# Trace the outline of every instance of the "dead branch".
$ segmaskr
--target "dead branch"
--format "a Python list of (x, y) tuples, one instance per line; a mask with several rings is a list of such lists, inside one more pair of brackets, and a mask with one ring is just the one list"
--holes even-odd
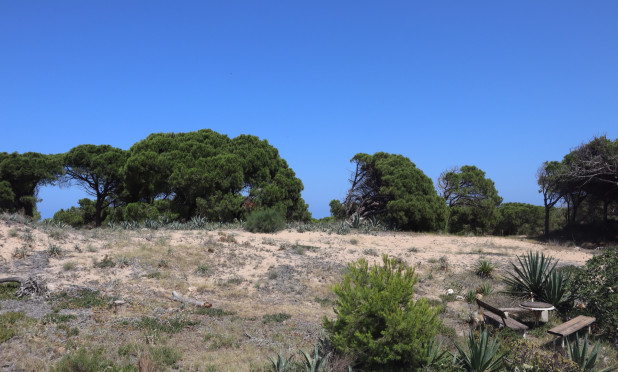
[(18, 297), (38, 295), (46, 295), (47, 289), (45, 282), (35, 277), (22, 278), (20, 277), (9, 277), (7, 278), (0, 278), (0, 283), (19, 283), (20, 287), (15, 294)]
[(181, 296), (175, 291), (173, 291), (172, 294), (173, 300), (174, 300), (200, 307), (208, 308), (212, 307), (212, 304), (208, 302), (202, 302), (197, 300), (186, 298)]

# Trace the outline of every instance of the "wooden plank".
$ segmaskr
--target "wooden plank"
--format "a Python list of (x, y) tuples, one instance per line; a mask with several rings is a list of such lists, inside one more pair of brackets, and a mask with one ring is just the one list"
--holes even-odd
[(528, 326), (517, 321), (511, 318), (504, 318), (492, 312), (486, 310), (483, 313), (484, 316), (493, 320), (502, 325), (514, 330), (520, 330), (524, 331), (528, 329)]
[(596, 321), (596, 318), (581, 315), (547, 331), (548, 333), (559, 336), (565, 337), (580, 330), (585, 327), (590, 325)]
[(506, 317), (506, 314), (501, 310), (500, 309), (490, 305), (478, 299), (476, 301), (479, 307), (485, 308), (486, 309), (500, 316), (501, 317)]

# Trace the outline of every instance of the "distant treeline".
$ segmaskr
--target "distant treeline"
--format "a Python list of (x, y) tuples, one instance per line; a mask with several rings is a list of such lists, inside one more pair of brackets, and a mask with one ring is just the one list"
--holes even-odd
[[(152, 134), (125, 151), (108, 145), (79, 145), (63, 154), (45, 155), (37, 153), (0, 153), (0, 210), (23, 213), (36, 218), (37, 189), (43, 185), (67, 182), (81, 186), (93, 198), (79, 200), (79, 206), (56, 212), (53, 218), (75, 226), (89, 225), (100, 226), (104, 221), (187, 220), (196, 215), (212, 221), (227, 222), (246, 219), (253, 210), (274, 209), (288, 220), (309, 221), (311, 216), (301, 194), (303, 184), (276, 149), (266, 141), (250, 135), (241, 135), (233, 139), (205, 128), (196, 132)], [(464, 234), (539, 235), (570, 227), (594, 225), (613, 232), (618, 216), (618, 141), (597, 137), (569, 152), (561, 161), (545, 161), (536, 174), (540, 192), (544, 198), (544, 206), (516, 203), (503, 203), (493, 182), (480, 168), (470, 165), (445, 170), (437, 180), (437, 186), (409, 159), (401, 155), (381, 152), (372, 155), (359, 153), (350, 160), (356, 167), (350, 178), (350, 189), (343, 200), (331, 200), (331, 219), (357, 221), (370, 219), (398, 229), (417, 231), (445, 231)]]

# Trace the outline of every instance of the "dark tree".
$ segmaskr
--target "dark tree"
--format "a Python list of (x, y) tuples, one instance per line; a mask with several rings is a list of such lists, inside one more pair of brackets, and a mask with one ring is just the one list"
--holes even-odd
[(546, 238), (549, 233), (550, 213), (551, 209), (556, 205), (564, 195), (561, 186), (564, 171), (562, 163), (555, 161), (544, 162), (537, 172), (537, 182), (539, 186), (539, 193), (543, 193), (543, 199), (545, 212), (544, 225), (544, 234)]
[(27, 216), (33, 217), (36, 209), (38, 187), (45, 185), (54, 183), (62, 173), (62, 165), (61, 158), (56, 155), (47, 155), (31, 152), (20, 154), (15, 152), (10, 154), (6, 153), (0, 153), (0, 209), (12, 212), (22, 211)]
[(80, 145), (75, 147), (65, 154), (64, 159), (64, 165), (67, 180), (77, 183), (81, 187), (90, 195), (95, 197), (95, 225), (100, 227), (102, 220), (102, 211), (112, 202), (114, 197), (120, 192), (123, 184), (123, 168), (126, 162), (126, 153), (124, 150), (107, 145), (89, 145)]
[(498, 194), (493, 181), (485, 176), (485, 172), (474, 166), (470, 166), (466, 165), (461, 167), (448, 170), (442, 173), (438, 179), (438, 189), (449, 207), (449, 216), (447, 222), (451, 231), (455, 232), (459, 232), (465, 229), (466, 227), (475, 230), (488, 231), (495, 217), (495, 210), (501, 204), (502, 199)]
[(278, 151), (266, 141), (250, 135), (242, 135), (233, 139), (211, 130), (200, 130), (195, 132), (181, 133), (155, 133), (131, 147), (125, 171), (126, 194), (125, 202), (143, 202), (152, 204), (155, 200), (164, 199), (171, 201), (172, 209), (186, 219), (198, 214), (211, 220), (230, 221), (236, 218), (244, 219), (253, 208), (275, 208), (289, 219), (307, 220), (311, 217), (301, 196), (302, 183), (279, 155)]
[(446, 211), (446, 206), (443, 199), (438, 196), (430, 179), (407, 158), (401, 155), (379, 152), (372, 155), (361, 153), (355, 155), (350, 161), (355, 164), (355, 169), (350, 178), (351, 187), (343, 203), (346, 217), (357, 214), (362, 218), (376, 217), (403, 229), (421, 231), (431, 231), (443, 228)]

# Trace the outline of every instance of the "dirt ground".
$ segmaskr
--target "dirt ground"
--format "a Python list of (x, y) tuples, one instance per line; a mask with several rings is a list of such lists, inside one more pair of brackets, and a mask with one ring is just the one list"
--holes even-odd
[[(0, 219), (0, 277), (38, 277), (46, 282), (51, 298), (56, 294), (85, 289), (97, 290), (110, 301), (108, 305), (89, 308), (64, 308), (59, 313), (73, 316), (67, 326), (47, 321), (55, 303), (48, 299), (0, 300), (0, 313), (22, 311), (31, 322), (25, 322), (15, 336), (0, 344), (0, 371), (45, 370), (65, 355), (82, 347), (102, 347), (109, 358), (125, 364), (135, 363), (140, 353), (120, 353), (122, 345), (163, 345), (175, 348), (183, 355), (170, 368), (218, 371), (257, 370), (268, 361), (266, 357), (282, 350), (292, 353), (301, 348), (307, 349), (323, 335), (321, 325), (323, 316), (334, 318), (332, 285), (338, 281), (346, 265), (361, 258), (379, 264), (382, 253), (397, 258), (416, 269), (419, 279), (415, 293), (437, 303), (446, 302), (447, 310), (440, 315), (452, 332), (461, 335), (468, 329), (466, 318), (477, 310), (463, 301), (446, 301), (444, 295), (448, 289), (461, 296), (484, 282), (473, 273), (473, 267), (482, 257), (498, 265), (492, 285), (496, 294), (495, 302), (504, 303), (510, 301), (504, 296), (499, 296), (500, 277), (516, 257), (530, 251), (539, 251), (559, 259), (559, 265), (583, 265), (595, 252), (579, 248), (540, 243), (520, 237), (467, 237), (399, 232), (350, 233), (346, 235), (324, 232), (287, 230), (274, 234), (254, 234), (238, 229), (207, 230), (93, 229), (79, 230)], [(164, 320), (182, 316), (197, 323), (179, 332), (153, 334), (134, 323), (145, 316)], [(209, 302), (219, 313), (197, 314), (191, 306), (172, 300), (172, 290), (190, 299)]]

